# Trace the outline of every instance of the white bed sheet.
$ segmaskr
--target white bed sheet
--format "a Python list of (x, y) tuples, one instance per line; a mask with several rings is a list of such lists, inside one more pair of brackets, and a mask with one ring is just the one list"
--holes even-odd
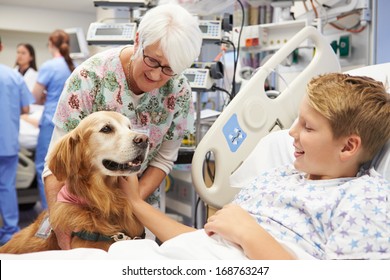
[[(11, 254), (0, 254), (0, 259), (37, 260), (57, 260), (68, 259), (75, 260), (79, 259), (98, 260), (104, 259), (117, 260), (123, 259), (130, 260), (226, 260), (247, 260), (247, 258), (237, 246), (223, 239), (216, 235), (210, 237), (202, 230), (198, 230), (193, 232), (180, 235), (164, 243), (160, 246), (154, 241), (149, 239), (120, 241), (113, 244), (107, 252), (99, 249), (81, 248), (63, 251), (57, 250), (17, 255)], [(297, 258), (308, 258), (306, 253), (299, 248), (291, 247), (288, 245), (289, 250), (295, 253)]]
[(210, 237), (202, 230), (198, 230), (193, 232), (180, 235), (164, 243), (160, 246), (154, 241), (149, 239), (120, 241), (113, 244), (110, 248), (108, 252), (99, 249), (81, 248), (63, 251), (57, 250), (34, 253), (30, 253), (18, 255), (10, 254), (0, 254), (0, 259), (115, 259), (138, 260), (163, 259), (183, 259), (181, 260), (198, 259), (202, 260), (209, 259), (247, 259), (243, 253), (234, 245), (216, 236)]
[[(37, 140), (39, 132), (39, 128), (28, 122), (22, 119), (20, 119), (19, 140), (19, 142), (20, 146), (26, 149), (31, 150), (35, 150), (37, 144)], [(33, 104), (31, 106), (30, 104), (30, 109), (29, 118), (30, 118), (39, 122), (40, 119), (42, 115), (43, 109), (43, 105), (39, 105)]]

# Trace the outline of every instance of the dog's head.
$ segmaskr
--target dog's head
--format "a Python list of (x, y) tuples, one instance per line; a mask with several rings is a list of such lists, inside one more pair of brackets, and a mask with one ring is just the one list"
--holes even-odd
[(91, 114), (84, 118), (75, 129), (66, 135), (58, 141), (51, 153), (48, 160), (49, 168), (60, 181), (68, 180), (73, 177), (82, 178), (85, 180), (95, 173), (108, 176), (126, 176), (139, 171), (148, 151), (149, 145), (148, 137), (144, 134), (138, 133), (132, 130), (130, 120), (126, 117), (116, 112), (104, 111), (100, 111)]

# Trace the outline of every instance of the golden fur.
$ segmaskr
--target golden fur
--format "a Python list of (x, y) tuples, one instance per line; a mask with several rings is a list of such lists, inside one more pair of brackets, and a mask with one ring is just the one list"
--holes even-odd
[[(133, 214), (131, 205), (118, 185), (118, 176), (127, 176), (139, 170), (148, 150), (148, 141), (147, 136), (130, 130), (130, 121), (119, 113), (102, 111), (94, 113), (83, 119), (77, 127), (58, 141), (50, 155), (48, 161), (50, 169), (59, 182), (66, 181), (69, 193), (85, 203), (77, 204), (57, 201), (50, 213), (50, 223), (53, 228), (65, 230), (84, 231), (111, 236), (121, 232), (132, 238), (141, 236), (144, 228)], [(0, 248), (0, 253), (24, 253), (59, 249), (54, 231), (45, 239), (35, 236), (42, 220), (48, 214), (44, 210), (33, 223), (14, 235), (12, 239)], [(87, 247), (107, 250), (114, 241), (85, 241), (74, 235), (71, 241), (71, 248)]]

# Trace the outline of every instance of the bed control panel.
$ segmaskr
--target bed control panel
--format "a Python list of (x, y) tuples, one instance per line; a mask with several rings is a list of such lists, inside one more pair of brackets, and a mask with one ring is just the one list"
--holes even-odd
[(235, 152), (240, 146), (244, 141), (246, 139), (247, 135), (243, 129), (240, 125), (236, 114), (233, 114), (231, 117), (224, 126), (223, 129), (223, 133), (231, 151), (231, 152)]

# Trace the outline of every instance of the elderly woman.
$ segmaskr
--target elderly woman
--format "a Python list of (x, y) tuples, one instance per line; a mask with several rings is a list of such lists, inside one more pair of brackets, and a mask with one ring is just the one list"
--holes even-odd
[[(140, 189), (143, 199), (149, 199), (150, 204), (158, 204), (158, 193), (153, 194), (166, 176), (171, 170), (184, 136), (194, 131), (194, 118), (191, 89), (187, 80), (181, 73), (193, 63), (200, 53), (202, 41), (202, 33), (199, 28), (196, 18), (183, 8), (177, 5), (165, 4), (156, 7), (148, 11), (141, 20), (136, 35), (134, 46), (124, 46), (107, 50), (93, 56), (80, 65), (71, 75), (62, 93), (54, 118), (55, 129), (53, 135), (52, 143), (78, 125), (81, 119), (93, 112), (103, 110), (117, 111), (125, 115), (135, 124), (149, 130), (149, 155), (141, 170), (140, 177)], [(56, 202), (57, 194), (64, 182), (58, 182), (46, 167), (44, 174), (46, 194), (49, 208)], [(60, 247), (67, 250), (70, 245), (70, 232), (75, 229), (64, 232), (54, 229), (58, 238)]]

